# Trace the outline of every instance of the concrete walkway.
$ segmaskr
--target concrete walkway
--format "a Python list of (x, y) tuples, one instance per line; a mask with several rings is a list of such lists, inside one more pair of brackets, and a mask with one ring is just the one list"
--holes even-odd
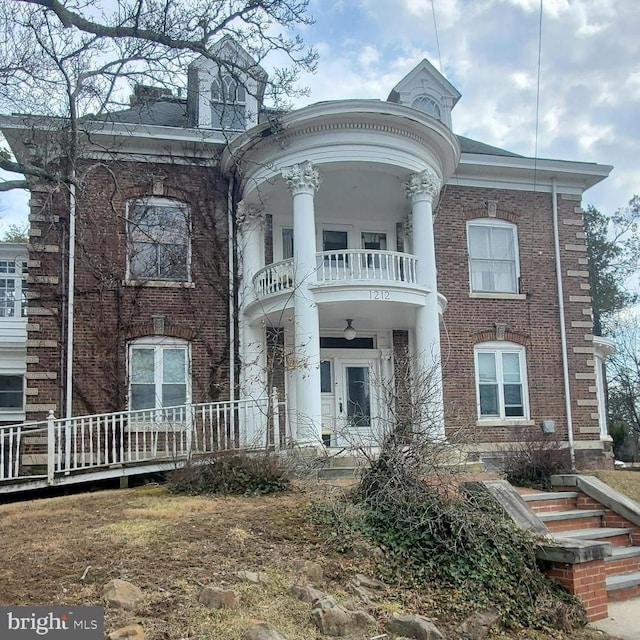
[(638, 598), (622, 602), (609, 602), (609, 617), (605, 619), (590, 624), (589, 626), (603, 631), (615, 637), (625, 640), (640, 640), (640, 598)]

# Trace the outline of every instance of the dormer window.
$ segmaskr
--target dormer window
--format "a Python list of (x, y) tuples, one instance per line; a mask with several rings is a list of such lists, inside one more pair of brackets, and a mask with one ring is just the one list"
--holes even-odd
[(211, 88), (211, 96), (212, 126), (215, 128), (240, 130), (245, 128), (246, 90), (240, 83), (231, 76), (228, 75), (221, 78), (215, 78), (212, 83)]
[(412, 104), (413, 108), (421, 111), (439, 120), (442, 120), (440, 107), (434, 99), (428, 96), (423, 95), (415, 99)]

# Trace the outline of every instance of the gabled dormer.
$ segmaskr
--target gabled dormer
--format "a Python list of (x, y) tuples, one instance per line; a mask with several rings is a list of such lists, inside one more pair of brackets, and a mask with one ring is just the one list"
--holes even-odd
[(262, 103), (267, 75), (263, 68), (238, 44), (230, 36), (225, 36), (213, 45), (210, 52), (215, 56), (215, 60), (202, 56), (189, 65), (188, 90), (188, 111), (191, 125), (196, 127), (235, 132), (240, 132), (257, 124)]
[(388, 101), (405, 105), (419, 110), (441, 121), (452, 129), (451, 116), (451, 111), (462, 95), (428, 60), (424, 59), (396, 85), (389, 95)]

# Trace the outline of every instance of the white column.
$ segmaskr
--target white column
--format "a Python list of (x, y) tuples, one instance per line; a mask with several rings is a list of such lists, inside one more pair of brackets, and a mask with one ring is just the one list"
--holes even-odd
[[(237, 213), (237, 220), (240, 233), (240, 251), (242, 270), (242, 284), (240, 292), (240, 307), (243, 311), (240, 324), (240, 357), (242, 366), (240, 376), (240, 399), (264, 399), (268, 391), (266, 387), (267, 375), (266, 366), (265, 330), (262, 322), (255, 324), (249, 324), (247, 316), (244, 312), (249, 304), (255, 300), (253, 285), (253, 277), (264, 265), (264, 229), (265, 213), (262, 208), (247, 206), (240, 202)], [(261, 433), (260, 422), (253, 417), (246, 420), (242, 436), (243, 444), (249, 446), (263, 444), (266, 439), (266, 434)]]
[(417, 257), (417, 282), (428, 290), (425, 305), (416, 309), (415, 342), (416, 353), (415, 374), (423, 392), (428, 379), (428, 407), (425, 407), (425, 425), (434, 437), (444, 437), (444, 409), (443, 402), (438, 298), (437, 293), (437, 277), (433, 226), (432, 205), (434, 199), (439, 192), (441, 184), (439, 177), (432, 170), (426, 170), (420, 173), (411, 175), (405, 186), (407, 195), (412, 205), (411, 216), (413, 254)]
[(287, 168), (283, 173), (293, 197), (294, 257), (294, 374), (296, 381), (296, 405), (295, 424), (297, 439), (302, 444), (318, 446), (322, 441), (321, 428), (320, 363), (319, 332), (319, 319), (318, 310), (311, 287), (316, 281), (316, 258), (314, 196), (321, 180), (318, 172), (309, 161)]

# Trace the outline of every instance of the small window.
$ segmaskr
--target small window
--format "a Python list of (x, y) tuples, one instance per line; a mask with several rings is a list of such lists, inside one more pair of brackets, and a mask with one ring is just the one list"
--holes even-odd
[(335, 252), (345, 250), (348, 248), (348, 235), (347, 231), (323, 230), (323, 251), (328, 252)]
[(363, 249), (376, 250), (387, 250), (387, 237), (386, 233), (361, 232), (361, 244)]
[(471, 292), (518, 293), (519, 268), (518, 261), (518, 248), (516, 226), (510, 223), (497, 220), (483, 220), (470, 221), (467, 227), (470, 280)]
[(0, 375), (0, 410), (22, 410), (24, 406), (23, 375)]
[(325, 393), (332, 394), (334, 391), (333, 387), (332, 370), (332, 360), (322, 360), (320, 364), (321, 393)]
[(166, 338), (151, 338), (138, 340), (130, 344), (129, 351), (129, 406), (130, 410), (155, 409), (185, 405), (189, 391), (190, 378), (189, 347), (187, 342)]
[(479, 419), (523, 419), (528, 418), (527, 394), (525, 368), (525, 353), (523, 347), (510, 343), (483, 343), (475, 348), (475, 361), (478, 411)]
[(412, 104), (413, 108), (421, 111), (441, 121), (441, 112), (440, 107), (436, 101), (432, 98), (427, 96), (420, 96), (414, 100)]
[(26, 304), (26, 262), (19, 260), (2, 260), (0, 263), (0, 318), (21, 318), (26, 316), (27, 309)]
[(294, 254), (294, 236), (292, 228), (282, 228), (282, 259), (285, 260), (293, 258)]
[(164, 199), (155, 198), (135, 201), (129, 204), (129, 257), (128, 272), (130, 280), (145, 280), (190, 281), (190, 262), (189, 221), (188, 208), (184, 204)]

